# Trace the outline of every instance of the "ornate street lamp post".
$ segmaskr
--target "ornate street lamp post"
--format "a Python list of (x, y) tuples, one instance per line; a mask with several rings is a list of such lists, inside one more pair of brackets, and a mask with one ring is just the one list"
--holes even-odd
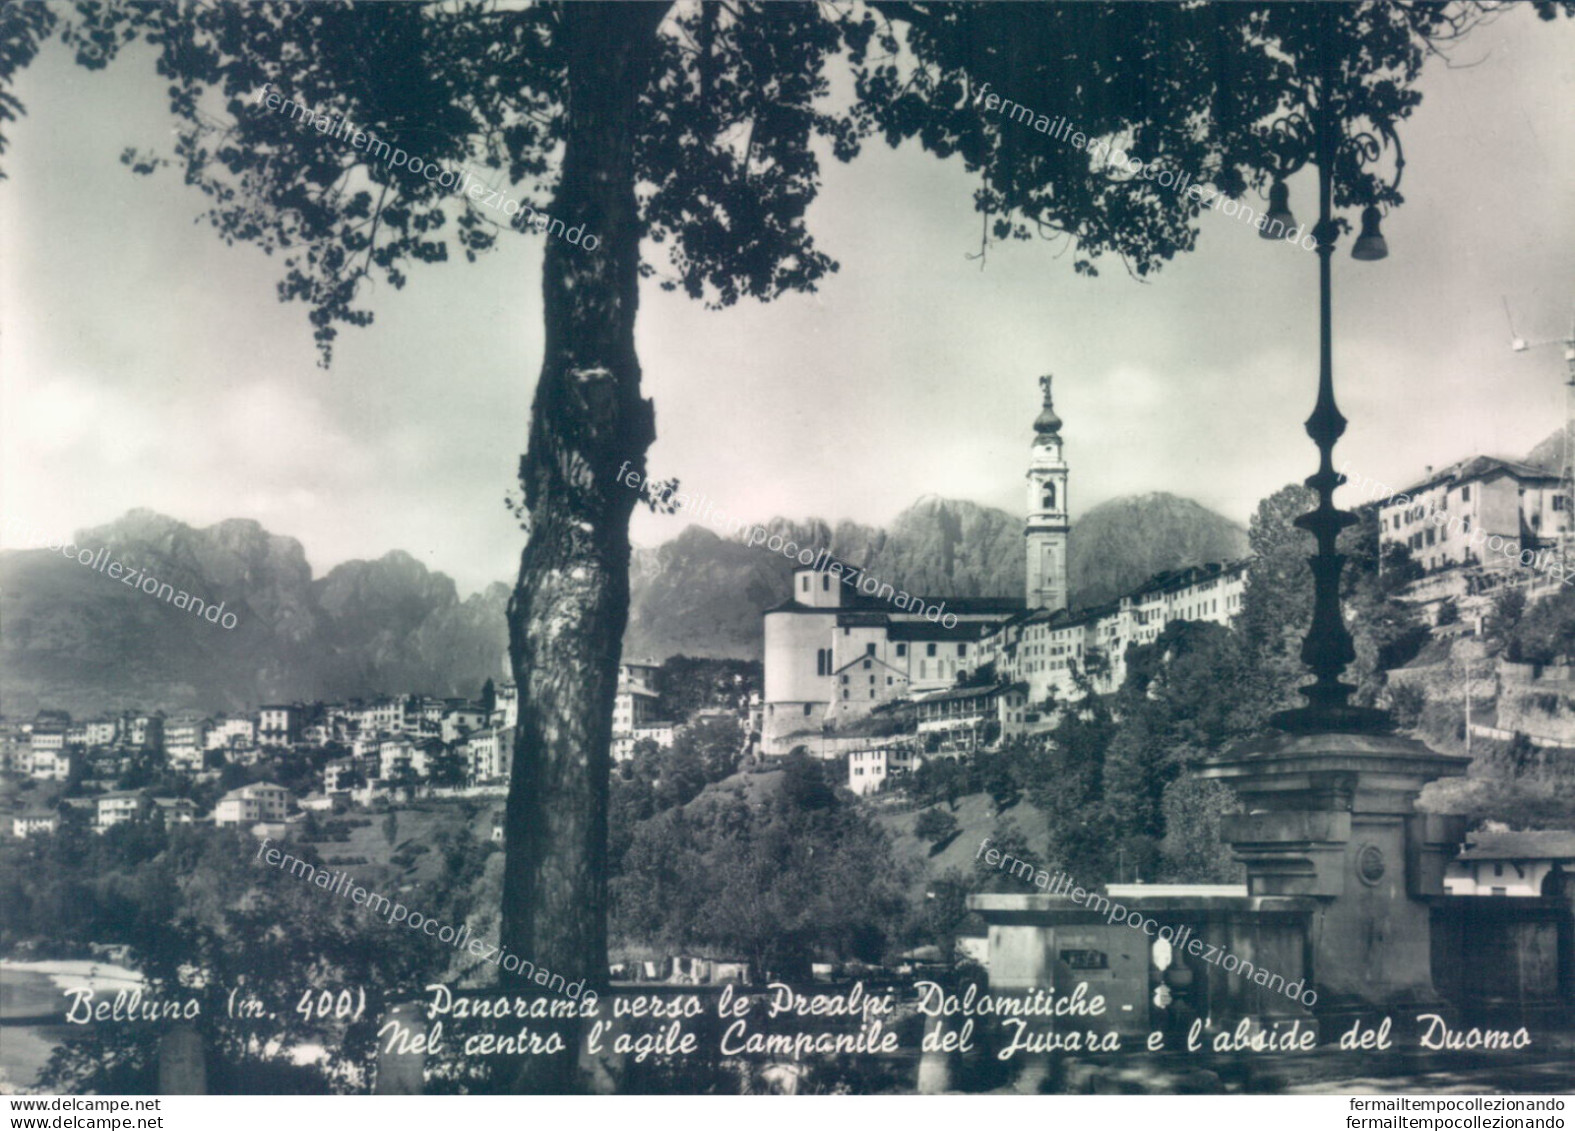
[[(1395, 150), (1394, 179), (1387, 188), (1397, 190), (1405, 162), (1398, 137), (1386, 123), (1378, 124), (1379, 135), (1364, 131), (1346, 140), (1333, 104), (1335, 87), (1329, 55), (1333, 16), (1324, 5), (1319, 12), (1316, 81), (1305, 112), (1295, 112), (1275, 122), (1273, 128), (1303, 154), (1311, 150), (1318, 177), (1319, 216), (1313, 232), (1319, 264), (1319, 384), (1316, 404), (1304, 427), (1321, 452), (1319, 469), (1304, 484), (1318, 493), (1318, 506), (1295, 521), (1316, 538), (1317, 552), (1309, 561), (1314, 580), (1315, 602), (1311, 624), (1300, 653), (1316, 680), (1300, 689), (1308, 704), (1274, 715), (1272, 723), (1290, 732), (1381, 731), (1392, 725), (1387, 712), (1348, 703), (1355, 687), (1340, 678), (1355, 655), (1352, 637), (1345, 624), (1340, 599), (1340, 580), (1345, 558), (1335, 549), (1340, 531), (1358, 521), (1354, 514), (1334, 507), (1333, 492), (1347, 480), (1333, 468), (1332, 451), (1348, 423), (1336, 404), (1332, 368), (1332, 307), (1331, 262), (1340, 225), (1332, 216), (1335, 165), (1340, 161), (1354, 162), (1357, 169), (1377, 161), (1391, 145)], [(1294, 227), (1285, 180), (1306, 162), (1284, 163), (1270, 193), (1269, 225), (1260, 233), (1271, 240), (1278, 237), (1272, 232)], [(1380, 230), (1380, 210), (1370, 203), (1364, 208), (1361, 234), (1353, 247), (1353, 259), (1372, 261), (1387, 257), (1387, 246)]]
[[(1317, 551), (1310, 559), (1316, 601), (1301, 654), (1316, 679), (1301, 689), (1307, 705), (1273, 716), (1274, 729), (1241, 743), (1203, 764), (1200, 775), (1229, 783), (1243, 803), (1243, 811), (1223, 818), (1220, 834), (1246, 868), (1250, 898), (1284, 898), (1276, 907), (1305, 917), (1296, 937), (1277, 940), (1281, 963), (1305, 962), (1295, 971), (1317, 989), (1300, 1002), (1333, 1022), (1365, 1009), (1434, 1005), (1438, 1000), (1431, 972), (1431, 899), (1443, 894), (1443, 871), (1464, 833), (1463, 818), (1427, 814), (1415, 806), (1423, 786), (1433, 779), (1464, 774), (1470, 759), (1434, 753), (1418, 740), (1394, 734), (1388, 712), (1349, 703), (1354, 687), (1340, 679), (1355, 651), (1342, 614), (1339, 587), (1344, 560), (1336, 548), (1340, 531), (1358, 519), (1334, 506), (1333, 493), (1346, 479), (1333, 468), (1332, 451), (1347, 423), (1336, 404), (1332, 370), (1331, 260), (1341, 225), (1332, 215), (1334, 205), (1366, 204), (1353, 258), (1379, 260), (1387, 254), (1376, 201), (1395, 200), (1404, 157), (1383, 113), (1372, 117), (1377, 133), (1346, 134), (1345, 121), (1355, 117), (1331, 65), (1337, 5), (1320, 3), (1316, 10), (1315, 74), (1300, 109), (1273, 123), (1270, 141), (1283, 136), (1289, 154), (1307, 155), (1280, 163), (1270, 197), (1270, 221), (1291, 222), (1286, 178), (1310, 160), (1318, 170), (1319, 202), (1315, 235), (1320, 281), (1318, 397), (1305, 429), (1320, 451), (1319, 469), (1304, 482), (1318, 494), (1317, 507), (1295, 521), (1316, 539)], [(1394, 146), (1394, 180), (1386, 185), (1362, 173)]]

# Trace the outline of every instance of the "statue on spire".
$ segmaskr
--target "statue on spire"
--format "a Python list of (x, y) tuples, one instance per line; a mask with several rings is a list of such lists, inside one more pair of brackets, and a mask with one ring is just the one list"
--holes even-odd
[(1054, 434), (1060, 431), (1061, 421), (1054, 411), (1052, 401), (1052, 374), (1045, 374), (1038, 379), (1043, 392), (1043, 408), (1034, 424), (1034, 430), (1040, 434)]

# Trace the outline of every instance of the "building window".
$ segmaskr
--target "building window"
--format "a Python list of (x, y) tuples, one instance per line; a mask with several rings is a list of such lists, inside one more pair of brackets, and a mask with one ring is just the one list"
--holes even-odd
[(1503, 887), (1491, 887), (1491, 895), (1496, 896), (1507, 896), (1507, 888)]
[(937, 653), (937, 646), (932, 643), (926, 645), (926, 655), (929, 657), (935, 657)]
[(841, 677), (841, 681), (844, 685), (848, 683), (849, 679), (848, 675), (844, 674)]
[(850, 635), (850, 628), (844, 627), (844, 637)]
[(807, 718), (811, 713), (811, 705), (806, 703), (803, 708), (803, 713)]
[(1552, 509), (1556, 512), (1562, 512), (1566, 510), (1566, 505), (1567, 501), (1566, 497), (1561, 494), (1555, 494), (1553, 497), (1553, 505)]
[(866, 655), (873, 656), (876, 652), (876, 644), (872, 642), (866, 644)]
[(829, 583), (830, 579), (828, 574), (822, 574), (821, 578), (823, 591), (829, 591)]
[(876, 692), (874, 688), (869, 689), (869, 698), (876, 698)]
[(809, 591), (809, 585), (810, 579), (808, 575), (801, 578), (801, 592), (806, 593)]
[(1461, 499), (1464, 503), (1470, 501), (1470, 486), (1463, 486), (1461, 490)]
[(865, 660), (862, 665), (863, 669), (867, 671), (871, 669), (871, 661)]
[(893, 677), (887, 675), (886, 680), (886, 686), (893, 686)]
[(966, 654), (966, 644), (957, 644), (957, 655), (963, 658)]
[(1056, 490), (1054, 484), (1048, 483), (1044, 485), (1042, 504), (1044, 510), (1053, 510), (1056, 505)]
[[(1463, 520), (1463, 532), (1469, 534), (1471, 530), (1471, 521), (1469, 517), (1465, 517)], [(1556, 499), (1555, 502), (1560, 501)]]
[(1503, 865), (1500, 863), (1494, 863), (1494, 877), (1503, 877)]

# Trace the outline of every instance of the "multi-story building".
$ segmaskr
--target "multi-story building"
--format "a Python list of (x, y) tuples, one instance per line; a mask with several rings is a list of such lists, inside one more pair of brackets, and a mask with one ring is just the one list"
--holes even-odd
[(67, 744), (67, 725), (42, 725), (35, 723), (29, 728), (24, 726), (25, 735), (12, 759), (18, 770), (40, 780), (67, 780), (70, 776), (74, 756), (81, 748)]
[(514, 734), (511, 728), (489, 727), (472, 734), (463, 740), (463, 752), (469, 779), (475, 783), (488, 783), (508, 780), (511, 765)]
[(379, 769), (378, 776), (383, 781), (391, 781), (409, 774), (423, 779), (430, 773), (429, 752), (430, 748), (427, 743), (409, 735), (387, 735), (378, 741), (377, 752)]
[(1554, 546), (1573, 529), (1570, 504), (1557, 473), (1505, 459), (1478, 456), (1448, 466), (1435, 473), (1431, 467), (1420, 481), (1400, 492), (1384, 497), (1378, 505), (1381, 546), (1399, 545), (1408, 549), (1412, 560), (1428, 570), (1476, 564), (1492, 569), (1513, 566), (1522, 553)]
[(94, 823), (95, 831), (101, 833), (118, 825), (138, 820), (145, 815), (149, 807), (148, 797), (137, 791), (116, 791), (97, 796)]
[(914, 740), (910, 736), (848, 753), (848, 788), (862, 797), (875, 792), (890, 778), (913, 772), (924, 762), (924, 756), (916, 750)]
[(269, 704), (259, 707), (256, 731), (256, 741), (264, 747), (284, 747), (293, 745), (298, 739), (303, 712), (301, 706), (294, 704)]
[(512, 682), (504, 682), (496, 686), (496, 698), (492, 720), (493, 725), (509, 728), (516, 727), (518, 720), (519, 693), (517, 685)]
[(324, 768), (324, 788), (327, 793), (347, 792), (356, 781), (365, 777), (358, 762), (353, 756), (330, 761)]
[(440, 738), (446, 744), (452, 744), (461, 740), (473, 732), (487, 726), (489, 713), (476, 704), (461, 702), (447, 705), (441, 717)]
[(161, 711), (148, 714), (137, 712), (126, 712), (120, 719), (116, 740), (117, 744), (140, 750), (157, 752), (163, 750), (163, 729), (164, 717)]
[(195, 821), (196, 813), (195, 803), (185, 798), (152, 798), (153, 812), (163, 820), (166, 826), (173, 826), (179, 824), (191, 824)]
[(358, 720), (363, 731), (368, 730), (379, 733), (392, 734), (403, 733), (405, 726), (405, 709), (402, 701), (389, 698), (380, 698), (359, 707)]
[(214, 811), (215, 826), (248, 826), (261, 822), (283, 821), (287, 815), (290, 798), (289, 792), (282, 787), (271, 783), (253, 783), (227, 793), (217, 804)]
[(30, 748), (26, 734), (20, 725), (4, 722), (0, 727), (0, 772), (27, 774), (30, 768)]
[(70, 779), (74, 768), (81, 764), (82, 758), (79, 747), (55, 747), (47, 745), (43, 747), (32, 747), (28, 761), (28, 772), (32, 778), (40, 780), (66, 781)]
[(47, 835), (58, 831), (60, 824), (60, 816), (58, 812), (42, 810), (36, 810), (15, 815), (12, 820), (12, 832), (15, 837), (20, 838), (36, 835)]
[(165, 722), (165, 756), (171, 768), (188, 772), (197, 772), (204, 768), (210, 724), (207, 719), (188, 714), (174, 716)]
[(1026, 682), (1030, 703), (1038, 706), (1053, 696), (1062, 702), (1078, 697), (1076, 674), (1090, 674), (1094, 691), (1104, 694), (1118, 689), (1125, 680), (1127, 647), (1153, 643), (1168, 624), (1178, 621), (1199, 621), (1228, 625), (1242, 612), (1248, 562), (1216, 563), (1161, 573), (1115, 602), (1071, 614), (1034, 612), (1005, 622), (981, 641), (979, 664), (992, 664), (999, 679)]
[(945, 752), (970, 752), (986, 744), (988, 732), (993, 728), (997, 736), (1011, 736), (1025, 730), (1028, 705), (1028, 688), (1025, 684), (996, 682), (990, 685), (959, 687), (926, 695), (916, 702), (917, 734)]
[(83, 740), (84, 745), (91, 747), (106, 747), (114, 744), (118, 731), (117, 721), (113, 719), (94, 719), (82, 725), (85, 732)]
[(762, 751), (774, 756), (893, 700), (951, 704), (950, 691), (988, 665), (1002, 690), (991, 699), (990, 712), (1009, 734), (1011, 727), (1042, 722), (1040, 705), (1053, 696), (1063, 700), (1078, 697), (1077, 673), (1095, 672), (1091, 688), (1099, 694), (1115, 690), (1125, 678), (1125, 652), (1130, 645), (1153, 643), (1169, 622), (1199, 619), (1227, 625), (1240, 611), (1248, 563), (1215, 564), (1161, 574), (1118, 601), (1071, 613), (1067, 583), (1069, 471), (1062, 450), (1062, 422), (1053, 407), (1049, 379), (1043, 379), (1043, 406), (1034, 423), (1028, 470), (1028, 515), (1024, 530), (1028, 585), (1023, 598), (912, 598), (860, 575), (857, 586), (846, 582), (852, 567), (827, 559), (794, 570), (792, 598), (764, 614), (765, 676)]
[(243, 716), (220, 716), (213, 721), (206, 735), (206, 749), (211, 750), (230, 751), (248, 749), (256, 743), (256, 725), (251, 718)]
[(67, 745), (67, 728), (63, 727), (34, 725), (28, 737), (28, 745), (34, 755), (44, 752), (56, 752), (64, 750)]
[(632, 756), (637, 731), (648, 730), (657, 722), (659, 698), (655, 683), (658, 666), (647, 663), (624, 663), (620, 665), (614, 708), (612, 757), (621, 762)]

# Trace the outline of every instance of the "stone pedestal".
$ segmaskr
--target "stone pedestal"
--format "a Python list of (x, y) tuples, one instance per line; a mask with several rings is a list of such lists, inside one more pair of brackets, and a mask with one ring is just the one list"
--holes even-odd
[(1199, 776), (1225, 781), (1240, 795), (1247, 812), (1224, 819), (1221, 834), (1247, 868), (1249, 895), (1311, 897), (1317, 906), (1311, 931), (1311, 967), (1321, 1011), (1437, 1003), (1431, 975), (1429, 898), (1444, 895), (1443, 872), (1464, 836), (1464, 819), (1418, 813), (1414, 802), (1427, 781), (1465, 774), (1469, 758), (1437, 754), (1416, 740), (1389, 734), (1324, 733), (1292, 734), (1275, 731), (1237, 746), (1204, 765)]

